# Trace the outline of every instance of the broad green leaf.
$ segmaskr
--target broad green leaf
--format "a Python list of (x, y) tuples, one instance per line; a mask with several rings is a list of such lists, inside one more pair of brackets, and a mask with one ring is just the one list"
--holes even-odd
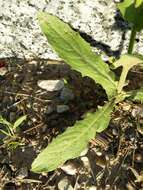
[(110, 115), (112, 111), (114, 106), (114, 102), (109, 102), (111, 103), (108, 103), (97, 111), (98, 112), (88, 114), (83, 120), (77, 122), (74, 127), (71, 127), (67, 129), (64, 133), (60, 135), (52, 141), (52, 143), (48, 145), (48, 147), (43, 150), (34, 161), (32, 164), (32, 171), (36, 173), (53, 171), (55, 169), (62, 165), (65, 161), (78, 157), (82, 151), (86, 148), (88, 143), (91, 139), (95, 137), (96, 132), (99, 132), (103, 130), (108, 126), (110, 119)]
[(132, 67), (136, 65), (141, 64), (143, 63), (143, 60), (133, 55), (122, 55), (120, 59), (118, 60), (113, 64), (114, 68), (117, 68), (121, 66), (123, 67), (122, 71), (118, 85), (117, 89), (119, 94), (120, 92), (121, 94), (121, 92), (123, 88), (126, 84), (126, 78), (129, 71)]
[(143, 102), (143, 88), (139, 88), (141, 89), (129, 91), (127, 94), (130, 96), (128, 98), (132, 100), (137, 101)]
[(143, 29), (143, 21), (142, 23), (143, 19), (143, 0), (124, 0), (123, 2), (119, 3), (118, 2), (118, 7), (121, 12), (123, 17), (124, 17), (124, 19), (133, 24), (134, 24), (135, 27), (137, 31), (141, 31), (139, 30)]
[(46, 36), (49, 43), (62, 59), (74, 69), (82, 73), (83, 76), (88, 76), (94, 79), (97, 83), (101, 84), (104, 89), (105, 89), (108, 96), (109, 97), (113, 97), (116, 93), (116, 85), (113, 72), (109, 69), (109, 66), (105, 63), (104, 63), (100, 57), (93, 53), (91, 48), (89, 44), (76, 32), (70, 28), (68, 24), (65, 23), (55, 16), (41, 12), (38, 15), (39, 22), (42, 30), (43, 32)]
[(25, 119), (26, 121), (26, 117), (28, 116), (24, 115), (26, 116), (22, 116), (18, 118), (15, 122), (13, 126), (13, 129), (15, 129), (20, 126), (23, 122)]
[(117, 68), (121, 66), (125, 69), (129, 71), (132, 67), (139, 64), (143, 64), (143, 59), (141, 59), (141, 58), (138, 54), (138, 56), (126, 54), (127, 55), (122, 55), (120, 59), (115, 62), (113, 63), (115, 64), (113, 64), (115, 68)]

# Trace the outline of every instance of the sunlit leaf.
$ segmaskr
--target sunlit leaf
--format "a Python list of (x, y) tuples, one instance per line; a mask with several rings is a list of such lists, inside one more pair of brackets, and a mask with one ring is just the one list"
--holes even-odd
[(9, 122), (4, 118), (0, 115), (0, 123), (9, 127), (10, 128), (12, 128), (12, 124)]
[(20, 126), (23, 122), (24, 121), (26, 120), (27, 116), (25, 115), (26, 116), (22, 116), (18, 118), (15, 122), (13, 126), (13, 129), (15, 129)]
[(122, 55), (120, 59), (118, 60), (113, 64), (115, 68), (117, 68), (121, 66), (125, 69), (129, 71), (132, 67), (136, 65), (143, 64), (143, 59), (141, 59), (141, 56), (137, 55), (139, 56), (134, 55), (130, 55), (126, 54), (127, 55)]
[(72, 159), (79, 156), (82, 151), (86, 148), (88, 143), (91, 139), (95, 137), (96, 132), (100, 132), (106, 128), (108, 126), (110, 119), (112, 110), (113, 112), (114, 103), (107, 103), (107, 104), (98, 110), (97, 112), (88, 114), (83, 120), (79, 121), (75, 124), (75, 126), (68, 128), (65, 132), (54, 139), (51, 144), (47, 145), (49, 146), (43, 150), (34, 161), (32, 165), (32, 171), (37, 173), (44, 172), (48, 172), (53, 170), (57, 168), (63, 164), (66, 160)]
[(0, 132), (6, 135), (6, 136), (10, 136), (12, 135), (4, 130), (0, 129)]
[(117, 90), (118, 88), (118, 93), (122, 93), (121, 92), (123, 88), (126, 84), (126, 78), (129, 71), (133, 66), (138, 65), (143, 63), (143, 60), (133, 55), (122, 55), (120, 59), (115, 62), (114, 62), (113, 66), (115, 67), (113, 68), (117, 68), (122, 66), (123, 67), (122, 71), (118, 85)]
[(141, 6), (141, 5), (143, 2), (143, 0), (136, 0), (135, 8), (136, 6), (136, 8), (140, 6)]
[(94, 79), (97, 83), (101, 84), (106, 91), (108, 97), (113, 97), (116, 93), (116, 87), (115, 78), (113, 72), (110, 70), (108, 65), (102, 61), (102, 60), (99, 56), (92, 52), (92, 50), (89, 44), (76, 32), (70, 28), (68, 24), (65, 23), (55, 16), (41, 12), (38, 15), (39, 22), (42, 30), (43, 32), (46, 36), (49, 43), (62, 59), (74, 69), (82, 73), (83, 76), (88, 76)]

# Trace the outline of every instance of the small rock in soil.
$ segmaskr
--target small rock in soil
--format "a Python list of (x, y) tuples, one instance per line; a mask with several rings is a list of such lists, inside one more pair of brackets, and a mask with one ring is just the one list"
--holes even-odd
[(85, 157), (81, 157), (81, 159), (85, 167), (88, 168), (90, 167), (90, 165), (88, 157), (84, 156)]
[(0, 70), (0, 76), (4, 76), (8, 71), (5, 67), (1, 67)]
[(61, 113), (65, 112), (69, 110), (69, 106), (65, 105), (57, 105), (57, 113)]
[(62, 80), (39, 80), (37, 83), (37, 85), (41, 88), (46, 90), (50, 92), (55, 91), (61, 91), (59, 90), (63, 89), (64, 85), (64, 81)]
[(64, 101), (68, 102), (69, 100), (73, 100), (74, 99), (74, 95), (71, 89), (67, 88), (68, 87), (64, 87), (61, 92), (60, 97), (61, 100)]
[(66, 177), (62, 179), (58, 184), (58, 189), (61, 190), (74, 190), (70, 183), (70, 182)]
[(62, 166), (61, 165), (61, 169), (67, 174), (70, 175), (74, 175), (78, 172), (79, 164), (75, 162), (70, 162), (69, 160), (69, 162), (65, 164)]

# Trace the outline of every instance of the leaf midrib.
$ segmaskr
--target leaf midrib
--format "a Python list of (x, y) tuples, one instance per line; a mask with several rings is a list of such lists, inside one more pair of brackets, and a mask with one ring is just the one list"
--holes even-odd
[[(100, 73), (100, 76), (101, 74), (103, 78), (105, 78), (111, 82), (113, 82), (111, 83), (115, 86), (113, 87), (116, 87), (115, 83), (112, 79), (112, 78), (108, 76), (108, 72), (107, 75), (105, 75), (101, 72), (100, 71), (99, 69), (94, 67), (88, 60), (88, 59), (81, 54), (80, 53), (80, 52), (76, 50), (76, 48), (69, 43), (68, 43), (69, 42), (65, 40), (61, 34), (54, 29), (50, 23), (49, 24), (52, 30), (54, 30), (60, 37), (61, 38), (73, 49), (74, 49), (74, 50), (78, 55), (78, 56), (82, 58), (83, 63), (86, 65), (86, 64), (90, 66), (93, 70), (97, 70), (95, 71)], [(91, 55), (94, 56), (94, 55), (95, 54)]]
[[(109, 106), (106, 106), (108, 107), (99, 114), (98, 115), (95, 119), (91, 124), (90, 126), (88, 125), (86, 126), (88, 126), (86, 130), (85, 129), (83, 133), (80, 134), (82, 135), (78, 135), (76, 139), (75, 139), (70, 143), (69, 143), (65, 149), (64, 147), (62, 152), (66, 150), (66, 148), (67, 150), (69, 146), (70, 148), (72, 144), (73, 144), (78, 140), (82, 138), (85, 134), (86, 132), (87, 134), (87, 131), (93, 127), (94, 124), (95, 126), (95, 122), (99, 120), (102, 115), (109, 109), (110, 105), (109, 103)], [(100, 111), (99, 109), (98, 111)]]

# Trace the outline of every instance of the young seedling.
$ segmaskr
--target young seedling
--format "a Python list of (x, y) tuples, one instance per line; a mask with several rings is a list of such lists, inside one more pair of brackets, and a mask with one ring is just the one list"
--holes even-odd
[[(71, 29), (68, 24), (63, 22), (55, 16), (41, 12), (38, 16), (39, 21), (41, 28), (43, 32), (46, 36), (49, 43), (58, 54), (66, 63), (70, 65), (72, 69), (76, 70), (82, 73), (83, 76), (89, 76), (104, 88), (108, 96), (108, 100), (103, 107), (98, 108), (96, 112), (92, 113), (88, 113), (84, 119), (78, 122), (72, 127), (68, 128), (65, 132), (54, 139), (50, 145), (41, 152), (32, 164), (32, 171), (37, 173), (44, 172), (48, 172), (53, 170), (57, 168), (62, 165), (66, 161), (78, 157), (82, 151), (86, 148), (88, 143), (91, 139), (95, 137), (96, 133), (99, 133), (103, 131), (108, 127), (111, 117), (111, 115), (117, 103), (124, 100), (126, 98), (131, 99), (135, 101), (143, 101), (143, 88), (137, 90), (126, 92), (123, 88), (126, 84), (126, 77), (130, 69), (134, 66), (139, 64), (143, 64), (143, 59), (134, 55), (122, 55), (121, 58), (113, 63), (115, 69), (119, 67), (123, 68), (119, 81), (117, 81), (114, 73), (107, 64), (102, 61), (101, 57), (92, 52), (90, 45), (76, 32)], [(125, 1), (119, 5), (119, 7), (126, 19), (126, 14), (132, 18), (137, 19), (136, 14), (130, 15), (130, 5), (133, 10), (139, 9), (142, 5), (142, 1), (135, 1), (137, 2), (130, 0)], [(138, 31), (142, 28), (142, 24), (137, 24), (133, 21), (134, 27)], [(130, 41), (129, 53), (131, 53), (133, 45)], [(126, 13), (129, 8), (129, 15)], [(141, 15), (143, 16), (143, 12)]]
[(15, 137), (16, 139), (16, 134), (17, 130), (23, 122), (24, 121), (26, 120), (26, 116), (22, 116), (17, 119), (14, 123), (11, 123), (4, 118), (0, 115), (0, 124), (2, 124), (4, 128), (5, 129), (0, 129), (0, 133), (1, 132), (6, 135), (6, 136), (14, 139)]

